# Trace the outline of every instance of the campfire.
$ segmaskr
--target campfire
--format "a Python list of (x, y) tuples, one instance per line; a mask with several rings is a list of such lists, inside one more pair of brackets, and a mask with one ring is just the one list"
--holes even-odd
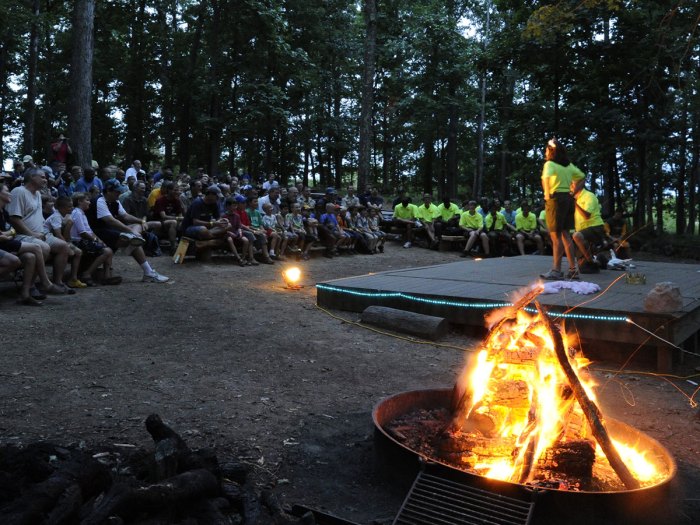
[(594, 392), (595, 382), (586, 369), (590, 363), (582, 354), (576, 338), (562, 330), (535, 300), (541, 289), (534, 289), (523, 296), (511, 307), (499, 310), (489, 317), (490, 332), (457, 381), (445, 406), (421, 407), (406, 411), (386, 424), (384, 429), (392, 439), (424, 457), (479, 476), (533, 487), (570, 491), (626, 491), (657, 485), (672, 475), (674, 461), (659, 447), (649, 447), (650, 438), (640, 439), (640, 433), (619, 431), (621, 424), (605, 418), (598, 407)]

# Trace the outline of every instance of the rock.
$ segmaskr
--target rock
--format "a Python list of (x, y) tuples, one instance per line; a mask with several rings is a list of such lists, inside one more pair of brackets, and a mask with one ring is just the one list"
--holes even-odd
[(679, 286), (671, 282), (662, 282), (656, 284), (652, 290), (648, 294), (644, 301), (644, 311), (649, 312), (660, 313), (677, 311), (682, 309), (683, 303)]

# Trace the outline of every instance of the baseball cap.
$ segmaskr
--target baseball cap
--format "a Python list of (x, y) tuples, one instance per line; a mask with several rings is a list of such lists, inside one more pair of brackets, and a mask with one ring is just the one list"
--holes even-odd
[(253, 189), (253, 186), (249, 184), (245, 184), (241, 189), (245, 191)]
[(41, 169), (46, 173), (48, 178), (53, 179), (55, 179), (55, 176), (53, 170), (48, 166), (42, 166)]
[(205, 193), (210, 194), (210, 193), (214, 193), (218, 195), (219, 197), (223, 195), (218, 185), (214, 184), (208, 187)]
[(235, 196), (235, 200), (237, 203), (246, 202), (247, 199), (242, 195), (241, 196), (240, 194)]
[(25, 155), (23, 158), (23, 163), (33, 162), (33, 157), (30, 155)]
[(124, 189), (119, 180), (115, 179), (110, 179), (105, 182), (104, 187), (104, 191), (116, 191), (120, 192), (120, 193), (124, 191)]
[(336, 192), (335, 188), (333, 187), (327, 187), (325, 191), (327, 193), (335, 194)]

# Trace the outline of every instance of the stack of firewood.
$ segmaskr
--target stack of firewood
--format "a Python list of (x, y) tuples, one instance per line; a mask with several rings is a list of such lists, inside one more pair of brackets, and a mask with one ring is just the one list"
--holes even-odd
[(313, 514), (298, 518), (286, 514), (270, 490), (259, 490), (250, 479), (248, 467), (241, 463), (220, 463), (212, 450), (192, 450), (178, 434), (164, 423), (158, 415), (151, 415), (146, 420), (146, 427), (156, 446), (149, 451), (113, 446), (98, 452), (41, 443), (20, 447), (11, 445), (0, 447), (0, 521), (3, 525), (44, 524), (116, 525), (123, 524), (163, 525), (174, 524), (314, 524)]

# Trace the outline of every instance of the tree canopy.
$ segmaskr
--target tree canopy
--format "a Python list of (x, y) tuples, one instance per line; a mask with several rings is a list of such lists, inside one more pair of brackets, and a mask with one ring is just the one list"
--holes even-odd
[[(539, 197), (543, 144), (554, 135), (568, 145), (572, 161), (587, 172), (608, 213), (616, 206), (625, 206), (639, 226), (654, 221), (660, 226), (665, 207), (674, 202), (677, 231), (694, 231), (697, 214), (700, 97), (698, 93), (700, 3), (677, 0), (365, 0), (357, 3), (334, 0), (20, 0), (0, 0), (0, 14), (5, 22), (0, 50), (0, 107), (2, 159), (27, 154), (50, 161), (50, 143), (61, 132), (87, 124), (91, 144), (79, 145), (101, 163), (130, 163), (134, 158), (187, 170), (201, 166), (211, 172), (275, 173), (282, 182), (301, 181), (324, 185), (344, 185), (358, 178), (390, 192), (400, 187), (455, 196)], [(81, 33), (92, 30), (91, 80), (85, 93), (76, 87), (80, 54), (91, 41)], [(76, 114), (76, 97), (85, 99), (90, 111)], [(94, 5), (93, 23), (85, 25), (86, 6)]]

